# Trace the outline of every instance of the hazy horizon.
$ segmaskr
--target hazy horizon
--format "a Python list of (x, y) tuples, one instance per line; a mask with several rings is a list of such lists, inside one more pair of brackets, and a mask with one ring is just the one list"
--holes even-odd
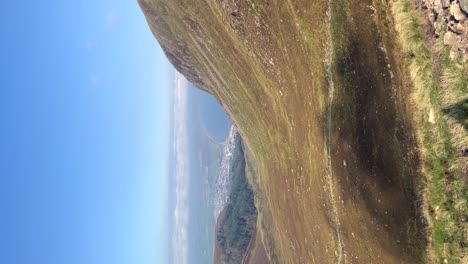
[(211, 191), (206, 183), (210, 175), (214, 176), (212, 172), (206, 174), (205, 170), (218, 162), (216, 150), (210, 150), (210, 146), (221, 145), (228, 133), (231, 122), (217, 101), (210, 95), (198, 89), (192, 85), (180, 74), (176, 72), (174, 78), (173, 132), (172, 157), (175, 160), (170, 178), (169, 190), (173, 193), (168, 200), (172, 201), (169, 206), (169, 218), (171, 223), (170, 252), (172, 252), (169, 263), (211, 263), (213, 255), (215, 222), (212, 216), (212, 209), (206, 200), (206, 196)]

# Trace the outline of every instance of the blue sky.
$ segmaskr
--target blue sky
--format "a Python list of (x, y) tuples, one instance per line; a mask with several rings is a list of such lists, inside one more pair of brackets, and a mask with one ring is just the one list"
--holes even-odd
[(0, 19), (1, 36), (0, 115), (0, 263), (31, 264), (43, 264), (165, 263), (167, 259), (167, 178), (170, 99), (172, 92), (171, 68), (153, 37), (136, 2), (131, 0), (109, 1), (84, 0), (80, 1), (7, 1), (3, 3)]

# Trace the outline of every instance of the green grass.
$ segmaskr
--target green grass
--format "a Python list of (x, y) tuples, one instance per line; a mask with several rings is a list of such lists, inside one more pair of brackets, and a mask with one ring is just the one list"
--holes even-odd
[[(434, 46), (435, 51), (442, 55), (442, 75), (436, 70), (430, 50), (426, 47), (422, 34), (422, 28), (419, 17), (411, 8), (410, 3), (406, 0), (395, 0), (392, 7), (396, 27), (400, 35), (400, 42), (407, 55), (406, 60), (413, 84), (413, 100), (416, 111), (415, 117), (422, 160), (422, 171), (426, 179), (426, 185), (424, 191), (424, 207), (429, 229), (428, 261), (442, 263), (446, 260), (450, 263), (462, 263), (464, 257), (467, 253), (466, 248), (462, 246), (467, 244), (466, 238), (467, 226), (463, 219), (467, 214), (467, 190), (464, 184), (463, 161), (458, 152), (462, 146), (466, 147), (467, 136), (463, 121), (467, 117), (463, 109), (463, 105), (467, 91), (467, 67), (460, 60), (452, 61), (448, 58), (448, 50), (440, 43)], [(434, 118), (430, 119), (431, 111)]]

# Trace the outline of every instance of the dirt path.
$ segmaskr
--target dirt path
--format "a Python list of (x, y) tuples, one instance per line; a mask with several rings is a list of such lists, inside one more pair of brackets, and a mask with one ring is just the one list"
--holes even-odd
[[(332, 142), (333, 172), (341, 189), (338, 195), (341, 199), (340, 214), (346, 235), (344, 240), (349, 252), (346, 260), (357, 261), (363, 257), (353, 253), (361, 250), (368, 251), (369, 261), (417, 263), (422, 261), (422, 254), (425, 244), (423, 230), (418, 209), (415, 187), (417, 180), (417, 157), (415, 140), (409, 120), (408, 98), (409, 92), (407, 78), (402, 62), (401, 53), (395, 43), (393, 30), (385, 15), (387, 6), (381, 1), (349, 1), (348, 5), (337, 6), (337, 13), (348, 28), (344, 30), (339, 29), (335, 31), (335, 38), (344, 39), (336, 51), (335, 63), (335, 102), (332, 107), (335, 111), (333, 123)], [(365, 244), (378, 243), (382, 251), (376, 251)], [(363, 244), (355, 242), (363, 239)], [(360, 223), (369, 223), (365, 227)]]
[(328, 5), (327, 15), (328, 23), (328, 38), (326, 52), (327, 75), (328, 87), (328, 96), (327, 119), (327, 135), (328, 163), (327, 182), (329, 189), (330, 200), (332, 205), (333, 215), (333, 222), (335, 229), (337, 241), (336, 250), (337, 248), (337, 263), (342, 263), (345, 255), (345, 248), (342, 236), (341, 224), (338, 212), (337, 200), (335, 196), (336, 191), (334, 185), (332, 161), (333, 160), (332, 153), (332, 134), (333, 130), (332, 125), (333, 119), (332, 115), (333, 111), (335, 87), (334, 85), (333, 74), (334, 46), (332, 28), (332, 0), (328, 0)]

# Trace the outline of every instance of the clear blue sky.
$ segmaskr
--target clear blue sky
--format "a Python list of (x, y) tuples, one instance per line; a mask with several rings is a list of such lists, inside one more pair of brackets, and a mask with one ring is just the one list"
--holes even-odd
[(1, 36), (0, 146), (0, 263), (17, 264), (157, 264), (166, 262), (167, 255), (166, 212), (168, 151), (170, 80), (168, 63), (153, 37), (135, 0), (107, 0), (47, 1), (3, 1), (0, 18)]

